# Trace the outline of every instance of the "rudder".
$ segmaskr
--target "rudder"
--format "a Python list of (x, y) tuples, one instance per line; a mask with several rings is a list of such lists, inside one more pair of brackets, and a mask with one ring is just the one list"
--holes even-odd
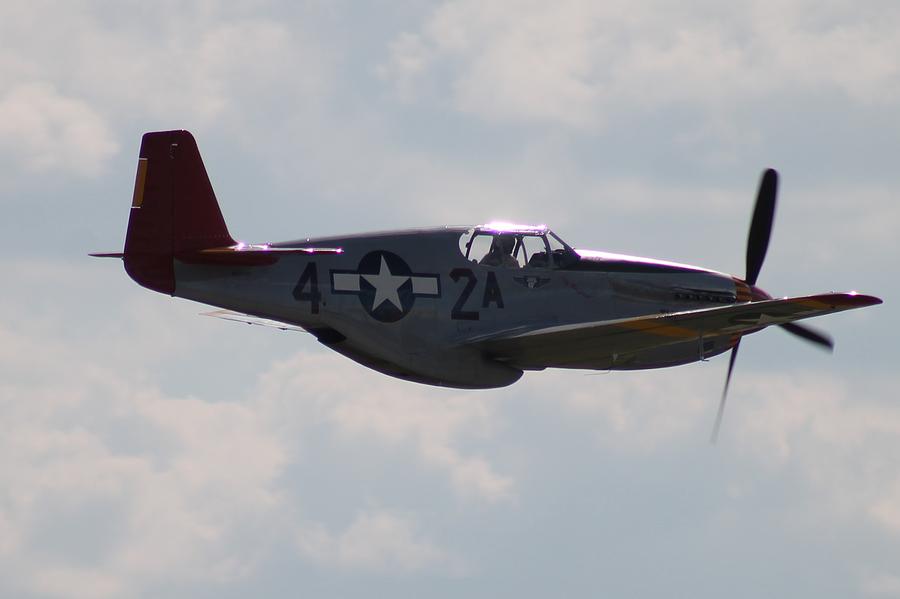
[(211, 248), (232, 246), (236, 243), (228, 231), (194, 138), (190, 132), (182, 130), (144, 133), (140, 151), (134, 191), (124, 249), (125, 268), (130, 277), (142, 286), (173, 296), (175, 290), (174, 259), (180, 254)]

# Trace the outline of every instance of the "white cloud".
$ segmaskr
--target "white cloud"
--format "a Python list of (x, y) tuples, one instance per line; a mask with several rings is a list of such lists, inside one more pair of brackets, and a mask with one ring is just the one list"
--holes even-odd
[(777, 94), (837, 92), (864, 104), (895, 104), (900, 98), (900, 46), (894, 34), (900, 15), (892, 4), (860, 11), (855, 3), (831, 3), (832, 20), (810, 18), (810, 13), (821, 13), (820, 8), (801, 1), (775, 7), (763, 2), (741, 3), (723, 11), (715, 4), (688, 10), (661, 1), (641, 4), (615, 2), (595, 3), (573, 0), (549, 4), (525, 0), (497, 3), (462, 0), (442, 4), (425, 20), (419, 32), (402, 34), (382, 72), (393, 72), (404, 96), (412, 95), (412, 78), (450, 71), (449, 87), (457, 109), (492, 120), (548, 122), (578, 128), (601, 125), (620, 110), (650, 110), (685, 102), (731, 113), (734, 106)]
[[(814, 261), (823, 266), (840, 264), (842, 259), (850, 255), (859, 260), (869, 260), (878, 256), (891, 256), (900, 254), (900, 244), (896, 232), (900, 227), (900, 206), (896, 201), (896, 191), (886, 185), (864, 184), (819, 186), (789, 192), (783, 201), (800, 216), (796, 221), (803, 229), (794, 232), (798, 238), (786, 236), (787, 262), (801, 263)], [(818, 232), (828, 229), (830, 234), (821, 236)]]
[[(164, 49), (148, 53), (144, 47), (153, 43), (145, 31), (135, 40), (122, 40), (114, 36), (100, 37), (97, 44), (111, 46), (123, 43), (112, 67), (124, 75), (118, 86), (101, 85), (106, 72), (86, 71), (79, 84), (91, 86), (108, 101), (115, 102), (118, 112), (139, 107), (147, 114), (166, 123), (176, 116), (196, 128), (213, 123), (236, 123), (260, 118), (272, 104), (291, 102), (296, 113), (319, 98), (325, 85), (323, 65), (326, 59), (321, 49), (304, 37), (303, 31), (292, 31), (285, 24), (262, 18), (221, 19), (210, 18), (197, 35), (187, 35), (176, 23), (168, 21), (161, 24), (168, 43)], [(95, 48), (90, 53), (105, 52), (107, 48)]]
[(513, 480), (496, 472), (484, 457), (465, 455), (459, 448), (467, 438), (484, 437), (490, 434), (493, 416), (484, 402), (472, 401), (457, 393), (413, 385), (376, 374), (336, 355), (301, 352), (291, 358), (278, 363), (264, 376), (257, 394), (264, 402), (272, 402), (271, 412), (283, 423), (290, 422), (292, 427), (302, 427), (314, 422), (330, 424), (344, 439), (373, 439), (390, 446), (412, 447), (422, 462), (447, 473), (459, 495), (494, 502), (511, 499), (513, 491)]
[[(18, 292), (32, 298), (28, 308), (20, 310), (14, 322), (0, 325), (0, 552), (0, 591), (71, 597), (116, 597), (142, 593), (147, 586), (164, 579), (173, 582), (235, 580), (247, 574), (264, 536), (278, 530), (271, 515), (282, 506), (275, 483), (286, 462), (285, 450), (250, 405), (230, 402), (211, 402), (162, 394), (148, 378), (140, 357), (154, 354), (146, 345), (167, 344), (166, 335), (137, 337), (126, 326), (107, 331), (93, 324), (97, 315), (86, 309), (76, 320), (66, 317), (65, 302), (52, 301), (46, 285), (63, 284), (76, 295), (95, 285), (90, 267), (76, 268), (34, 264), (1, 269), (7, 280), (16, 280)], [(118, 354), (106, 344), (113, 338), (145, 343), (137, 352), (133, 346)], [(1, 300), (5, 309), (19, 300), (7, 295)], [(101, 310), (103, 319), (112, 317), (114, 310)]]
[[(562, 405), (577, 421), (573, 426), (588, 426), (599, 443), (626, 453), (644, 453), (657, 451), (661, 448), (683, 443), (698, 444), (705, 442), (711, 429), (720, 387), (721, 359), (706, 364), (685, 366), (675, 369), (635, 373), (621, 372), (590, 374), (575, 383), (572, 373), (550, 372), (532, 376), (531, 384), (543, 391), (547, 398)], [(565, 393), (553, 392), (553, 388), (566, 388)]]
[(298, 548), (301, 554), (323, 566), (348, 570), (406, 574), (448, 562), (448, 556), (441, 550), (429, 542), (418, 537), (414, 523), (403, 516), (381, 511), (359, 513), (347, 529), (339, 534), (331, 534), (322, 526), (302, 530), (298, 536)]
[(389, 62), (376, 66), (375, 73), (384, 80), (391, 83), (400, 100), (406, 102), (412, 100), (415, 94), (415, 86), (416, 80), (428, 66), (432, 54), (425, 46), (420, 35), (405, 33), (390, 43), (390, 58)]
[(392, 54), (387, 64), (382, 67), (382, 73), (394, 73), (402, 96), (412, 97), (414, 78), (427, 74), (427, 66), (434, 68), (444, 59), (461, 60), (462, 64), (452, 84), (454, 104), (463, 111), (495, 118), (554, 120), (575, 126), (593, 121), (592, 107), (597, 93), (587, 81), (591, 67), (589, 42), (585, 40), (587, 22), (575, 11), (533, 3), (522, 6), (460, 2), (445, 4), (435, 12), (420, 34), (405, 34), (392, 45)]
[[(251, 575), (269, 547), (300, 529), (307, 540), (302, 554), (319, 566), (335, 560), (344, 569), (406, 572), (452, 564), (440, 549), (416, 535), (411, 519), (386, 512), (362, 514), (345, 532), (329, 537), (315, 512), (303, 513), (304, 498), (292, 497), (282, 478), (285, 468), (304, 459), (307, 448), (319, 458), (330, 449), (313, 441), (322, 433), (341, 444), (369, 443), (367, 449), (410, 447), (423, 465), (446, 477), (459, 496), (492, 502), (510, 498), (512, 481), (495, 473), (487, 460), (460, 450), (465, 439), (489, 435), (493, 416), (483, 404), (437, 390), (411, 396), (410, 385), (370, 373), (338, 356), (304, 352), (273, 366), (250, 396), (235, 395), (236, 401), (170, 396), (160, 392), (146, 368), (197, 358), (197, 348), (209, 341), (192, 329), (210, 324), (194, 315), (196, 307), (162, 298), (170, 317), (162, 318), (154, 301), (134, 308), (110, 295), (104, 301), (113, 308), (82, 312), (76, 326), (68, 320), (64, 305), (52, 300), (47, 287), (61, 285), (76, 295), (100, 288), (98, 270), (31, 261), (3, 267), (4, 278), (17, 281), (19, 291), (34, 299), (14, 322), (0, 326), (0, 510), (1, 589), (58, 596), (110, 597), (141, 593), (164, 580), (172, 584), (233, 582)], [(12, 311), (19, 301), (9, 294), (0, 299), (0, 309)], [(101, 323), (110, 317), (120, 324), (111, 328)], [(195, 322), (187, 327), (179, 320), (185, 316)]]
[(793, 508), (814, 521), (858, 522), (861, 516), (888, 535), (900, 536), (900, 460), (893, 448), (900, 433), (900, 410), (895, 406), (877, 399), (889, 397), (898, 383), (895, 377), (864, 380), (855, 379), (855, 387), (836, 375), (801, 373), (789, 375), (757, 375), (742, 378), (741, 386), (731, 399), (733, 410), (731, 416), (732, 438), (738, 452), (765, 469), (774, 471), (789, 469), (800, 476), (811, 504)]
[[(17, 372), (16, 381), (0, 385), (0, 404), (6, 424), (2, 437), (2, 486), (6, 491), (0, 504), (1, 520), (8, 530), (4, 576), (9, 583), (60, 596), (71, 596), (71, 584), (78, 581), (83, 596), (118, 596), (125, 590), (136, 590), (153, 580), (229, 580), (243, 576), (255, 546), (236, 541), (257, 526), (264, 530), (280, 500), (272, 486), (285, 461), (282, 449), (247, 406), (172, 398), (133, 385), (115, 371), (81, 366), (85, 376), (55, 370), (39, 353), (31, 358), (31, 372)], [(63, 379), (41, 384), (27, 381), (41, 372)], [(2, 343), (17, 345), (19, 340), (3, 330)], [(70, 354), (63, 357), (78, 364), (78, 358)], [(70, 552), (79, 545), (80, 559)]]
[(0, 94), (0, 153), (7, 168), (15, 167), (36, 173), (71, 173), (81, 176), (96, 176), (102, 172), (107, 160), (119, 149), (108, 123), (85, 101), (61, 94), (49, 83), (26, 83), (14, 84), (5, 94)]
[[(900, 535), (900, 480), (894, 479), (888, 488), (881, 491), (878, 497), (873, 500), (869, 507), (868, 513), (879, 523), (896, 534)], [(896, 427), (895, 432), (900, 432), (900, 427)]]
[[(328, 65), (332, 59), (313, 31), (268, 17), (259, 2), (220, 8), (206, 3), (152, 9), (140, 6), (110, 7), (87, 1), (64, 4), (31, 3), (27, 10), (7, 3), (0, 7), (0, 34), (9, 50), (0, 54), (0, 75), (8, 89), (0, 111), (8, 131), (0, 130), (0, 136), (27, 133), (24, 144), (34, 137), (35, 151), (29, 163), (46, 168), (59, 162), (41, 141), (44, 129), (58, 129), (80, 142), (81, 156), (70, 150), (63, 156), (74, 161), (80, 171), (97, 172), (96, 160), (108, 158), (110, 124), (140, 120), (143, 128), (184, 127), (199, 129), (212, 123), (249, 136), (242, 126), (247, 122), (260, 123), (274, 109), (289, 106), (293, 116), (316, 104), (329, 84)], [(95, 148), (82, 142), (90, 137)]]
[(900, 597), (900, 576), (886, 573), (880, 573), (878, 574), (870, 573), (863, 576), (861, 587), (863, 592), (868, 595), (894, 597)]
[[(891, 391), (899, 384), (895, 376), (861, 381), (850, 373), (833, 374), (778, 371), (773, 364), (771, 373), (739, 372), (731, 387), (719, 444), (708, 451), (730, 456), (735, 462), (734, 490), (754, 485), (759, 476), (770, 477), (779, 472), (791, 472), (792, 483), (783, 496), (783, 511), (813, 528), (824, 524), (856, 526), (863, 520), (887, 536), (900, 539), (900, 457), (893, 449), (900, 434), (900, 408), (878, 399), (892, 397)], [(527, 380), (532, 392), (558, 404), (575, 420), (570, 426), (590, 430), (599, 444), (626, 454), (648, 455), (688, 446), (705, 446), (709, 437), (724, 376), (725, 359), (720, 358), (707, 365), (685, 366), (672, 370), (592, 376), (588, 386), (563, 373), (540, 373)]]
[(31, 573), (34, 579), (32, 586), (29, 590), (42, 596), (79, 599), (109, 598), (126, 597), (132, 596), (133, 591), (127, 587), (121, 579), (98, 572), (77, 568), (61, 566), (50, 566)]

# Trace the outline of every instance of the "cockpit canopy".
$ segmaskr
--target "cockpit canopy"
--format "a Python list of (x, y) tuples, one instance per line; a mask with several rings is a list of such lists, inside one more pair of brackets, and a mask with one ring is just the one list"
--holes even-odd
[(510, 268), (559, 268), (567, 266), (580, 259), (574, 250), (544, 225), (532, 226), (501, 222), (494, 222), (473, 227), (460, 236), (460, 250), (466, 259), (486, 266)]

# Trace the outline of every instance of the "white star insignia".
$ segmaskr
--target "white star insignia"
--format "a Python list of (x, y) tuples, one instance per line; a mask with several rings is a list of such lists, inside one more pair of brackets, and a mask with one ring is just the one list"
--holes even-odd
[(398, 290), (411, 277), (407, 276), (397, 276), (393, 275), (383, 256), (381, 258), (380, 270), (377, 275), (361, 273), (362, 277), (375, 288), (376, 291), (372, 306), (373, 311), (386, 301), (392, 303), (397, 309), (402, 311), (402, 305), (399, 297)]

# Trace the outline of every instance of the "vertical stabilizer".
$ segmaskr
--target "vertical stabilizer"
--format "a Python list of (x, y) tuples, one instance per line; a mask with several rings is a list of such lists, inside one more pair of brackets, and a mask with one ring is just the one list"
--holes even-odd
[(228, 231), (194, 139), (187, 130), (145, 133), (142, 140), (124, 251), (125, 268), (131, 278), (142, 286), (170, 295), (174, 294), (175, 284), (173, 259), (180, 254), (209, 248), (230, 246), (235, 244)]

